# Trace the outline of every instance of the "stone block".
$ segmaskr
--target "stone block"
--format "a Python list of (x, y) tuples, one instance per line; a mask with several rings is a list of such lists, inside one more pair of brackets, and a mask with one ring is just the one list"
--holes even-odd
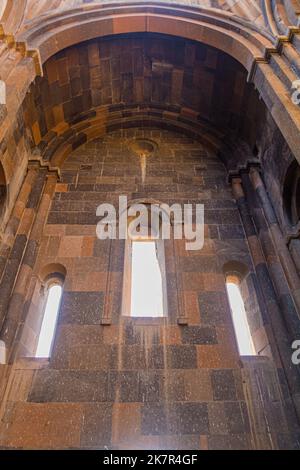
[(59, 323), (64, 324), (72, 324), (93, 325), (100, 324), (103, 311), (103, 292), (63, 292), (62, 302), (60, 310)]
[(219, 401), (228, 401), (236, 399), (236, 392), (234, 375), (232, 370), (212, 370), (211, 375), (212, 384), (213, 390), (213, 394), (214, 400)]

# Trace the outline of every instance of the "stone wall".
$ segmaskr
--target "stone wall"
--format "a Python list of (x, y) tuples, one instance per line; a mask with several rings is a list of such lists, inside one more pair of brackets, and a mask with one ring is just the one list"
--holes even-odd
[[(28, 287), (17, 356), (31, 356), (35, 346), (42, 313), (39, 309), (39, 275), (49, 263), (65, 266), (66, 276), (54, 347), (50, 361), (27, 358), (15, 363), (6, 392), (0, 442), (3, 448), (196, 448), (205, 449), (271, 447), (263, 424), (253, 427), (252, 404), (243, 389), (242, 369), (238, 353), (225, 288), (223, 265), (233, 260), (242, 261), (250, 273), (254, 271), (240, 217), (227, 180), (226, 170), (218, 158), (197, 142), (179, 134), (153, 129), (131, 129), (112, 133), (78, 148), (63, 164), (61, 181), (57, 185)], [(127, 195), (129, 199), (155, 199), (162, 202), (203, 202), (205, 206), (205, 245), (201, 252), (184, 251), (184, 239), (165, 243), (169, 317), (161, 319), (134, 319), (121, 316), (121, 307), (124, 255), (124, 243), (119, 241), (101, 241), (96, 238), (96, 208), (100, 203), (117, 201), (119, 195)], [(157, 150), (148, 158), (145, 184), (142, 183), (139, 158), (130, 150), (130, 143), (137, 138), (152, 139), (157, 145)], [(294, 446), (283, 402), (281, 410), (285, 428), (272, 430), (273, 447)], [(104, 326), (101, 322), (109, 299), (112, 324)], [(188, 325), (179, 326), (176, 319), (181, 316), (188, 319)], [(269, 383), (278, 383), (276, 369)], [(258, 391), (252, 386), (255, 400)], [(252, 436), (261, 433), (260, 440)]]

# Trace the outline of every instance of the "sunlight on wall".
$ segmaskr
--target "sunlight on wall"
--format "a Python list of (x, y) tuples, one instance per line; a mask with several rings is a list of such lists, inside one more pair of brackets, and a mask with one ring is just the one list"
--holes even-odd
[(44, 316), (40, 333), (36, 354), (36, 357), (49, 357), (50, 355), (55, 330), (62, 292), (62, 287), (58, 285), (53, 285), (49, 290)]
[(236, 336), (240, 355), (256, 355), (250, 331), (246, 313), (243, 300), (240, 291), (239, 286), (235, 283), (227, 282), (226, 284), (230, 306), (231, 307), (232, 315), (234, 326)]
[(131, 316), (137, 317), (159, 317), (163, 316), (163, 303), (162, 278), (160, 269), (156, 254), (156, 244), (152, 241), (147, 241), (145, 242), (140, 241), (136, 242), (132, 242), (132, 272), (131, 295)]

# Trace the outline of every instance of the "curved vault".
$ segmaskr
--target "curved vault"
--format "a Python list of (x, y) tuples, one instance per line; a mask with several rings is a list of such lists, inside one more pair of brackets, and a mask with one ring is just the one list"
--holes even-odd
[[(26, 14), (24, 10), (22, 22), (26, 27), (18, 29), (16, 36), (8, 37), (8, 42), (16, 46), (18, 52), (35, 60), (30, 62), (26, 59), (26, 71), (21, 59), (19, 74), (16, 66), (12, 72), (20, 78), (17, 93), (8, 94), (7, 98), (8, 118), (1, 128), (0, 141), (16, 112), (29, 86), (34, 79), (37, 73), (41, 73), (44, 62), (52, 55), (69, 46), (94, 38), (125, 33), (148, 32), (163, 34), (170, 34), (195, 40), (219, 49), (229, 54), (247, 68), (249, 81), (253, 81), (264, 101), (268, 104), (271, 94), (272, 106), (270, 110), (277, 124), (281, 129), (296, 158), (300, 159), (300, 151), (296, 141), (299, 134), (299, 121), (293, 117), (298, 110), (294, 108), (290, 114), (290, 98), (285, 87), (290, 87), (296, 75), (292, 71), (288, 71), (284, 62), (279, 58), (275, 60), (277, 89), (274, 94), (274, 84), (269, 72), (274, 73), (268, 65), (271, 55), (278, 52), (281, 44), (274, 44), (276, 38), (265, 29), (255, 26), (255, 22), (247, 20), (231, 12), (226, 6), (221, 9), (200, 6), (198, 2), (138, 2), (127, 0), (113, 4), (104, 2), (89, 2), (84, 4), (52, 2), (50, 5), (57, 7), (52, 14), (48, 13), (29, 21), (25, 20)], [(11, 79), (11, 66), (4, 70)], [(11, 10), (12, 3), (8, 1), (6, 12)], [(243, 4), (248, 2), (230, 2), (231, 5)], [(256, 2), (250, 1), (251, 10)], [(30, 6), (30, 1), (26, 8)]]
[(45, 64), (43, 77), (36, 80), (24, 102), (23, 109), (26, 125), (31, 131), (33, 143), (44, 160), (49, 161), (55, 166), (60, 166), (66, 155), (86, 141), (120, 127), (156, 126), (179, 131), (202, 140), (209, 147), (218, 152), (224, 140), (232, 136), (247, 141), (252, 148), (255, 144), (256, 127), (263, 109), (255, 90), (246, 80), (246, 72), (241, 65), (229, 56), (214, 48), (183, 39), (147, 34), (137, 34), (98, 39), (71, 47), (49, 59)]

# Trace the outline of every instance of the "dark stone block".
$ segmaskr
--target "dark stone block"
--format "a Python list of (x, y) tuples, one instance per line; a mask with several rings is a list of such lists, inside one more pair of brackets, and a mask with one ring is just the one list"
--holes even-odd
[(173, 369), (190, 369), (197, 368), (197, 355), (196, 346), (191, 346), (171, 345), (167, 347), (167, 354), (168, 366)]
[(173, 401), (177, 402), (186, 400), (185, 385), (185, 377), (184, 370), (172, 369), (174, 370), (161, 371), (161, 399), (168, 399), (169, 401)]
[(226, 293), (220, 292), (203, 292), (198, 295), (198, 301), (199, 305), (200, 313), (203, 323), (207, 324), (216, 325), (227, 323), (230, 318), (230, 309)]
[(209, 225), (209, 233), (210, 239), (219, 239), (219, 236), (218, 227), (214, 225)]
[(278, 449), (281, 450), (299, 450), (300, 446), (299, 441), (300, 443), (300, 435), (299, 433), (293, 434), (282, 433), (278, 433), (277, 437)]
[(100, 324), (101, 318), (102, 318), (104, 297), (103, 292), (69, 292), (65, 291), (62, 298), (62, 302), (59, 315), (59, 323), (69, 324), (69, 323), (90, 325), (95, 324)]
[(131, 370), (146, 369), (147, 365), (146, 360), (146, 353), (145, 348), (138, 345), (133, 345), (129, 346), (125, 345), (127, 346), (122, 346), (122, 362), (123, 368), (127, 370)]
[(232, 225), (237, 225), (241, 223), (241, 220), (239, 214), (237, 210), (227, 210), (223, 209), (225, 210), (216, 210), (212, 211), (208, 210), (205, 211), (205, 223), (209, 224)]
[[(70, 184), (68, 188), (70, 192), (71, 191), (82, 192), (94, 191), (95, 187), (95, 185), (93, 184), (82, 184), (82, 183), (77, 185), (75, 184)], [(98, 190), (99, 192), (99, 189)]]
[(157, 402), (163, 398), (163, 393), (162, 384), (163, 376), (159, 373), (151, 371), (139, 372), (139, 401), (144, 403), (149, 402)]
[(76, 77), (75, 78), (71, 78), (71, 84), (70, 82), (71, 87), (71, 91), (72, 97), (80, 94), (82, 90), (82, 87), (80, 78)]
[(177, 191), (177, 187), (175, 184), (169, 185), (163, 185), (155, 184), (157, 185), (151, 184), (153, 185), (148, 184), (142, 185), (144, 186), (139, 185), (138, 190), (140, 192), (145, 192), (149, 194), (150, 192), (150, 194), (154, 192), (169, 193), (173, 193)]
[(247, 207), (245, 202), (245, 198), (243, 197), (238, 200), (238, 205), (241, 216), (242, 222), (243, 220), (243, 225), (245, 232), (247, 236), (248, 237), (256, 235), (256, 230), (252, 219), (249, 213), (248, 207)]
[(140, 344), (141, 342), (141, 335), (139, 330), (138, 332), (132, 323), (129, 323), (125, 325), (124, 330), (124, 337), (125, 343), (129, 345)]
[(183, 436), (180, 436), (180, 438), (170, 439), (169, 435), (168, 437), (161, 436), (159, 440), (161, 449), (173, 451), (176, 450), (182, 451), (183, 450), (195, 450), (200, 449), (200, 440), (198, 435), (187, 435)]
[(214, 400), (227, 401), (231, 401), (236, 399), (236, 391), (234, 375), (232, 370), (213, 370), (212, 373), (211, 378), (213, 390), (213, 394)]
[(103, 258), (108, 260), (109, 246), (111, 242), (110, 240), (99, 240), (97, 237), (94, 242), (93, 253), (93, 257), (99, 258)]
[(39, 246), (36, 240), (29, 240), (26, 249), (25, 254), (23, 259), (23, 263), (27, 265), (32, 268), (33, 268), (34, 265), (36, 260)]
[(15, 259), (9, 259), (6, 264), (5, 268), (0, 285), (0, 319), (2, 320), (4, 316), (7, 312), (7, 308), (12, 288), (13, 288), (15, 277), (18, 271), (19, 265), (19, 260)]
[(108, 396), (110, 401), (129, 402), (140, 402), (139, 379), (139, 375), (137, 371), (124, 371), (126, 372), (111, 371), (109, 375)]
[(10, 256), (10, 260), (16, 260), (21, 261), (27, 241), (27, 236), (24, 234), (20, 234), (16, 236), (15, 241), (12, 248)]
[(26, 205), (26, 208), (32, 209), (36, 209), (37, 207), (42, 194), (46, 176), (46, 170), (42, 169), (43, 170), (40, 170), (30, 194)]
[(180, 433), (185, 434), (208, 434), (209, 430), (209, 425), (207, 403), (183, 403), (181, 404), (175, 405), (176, 407), (179, 420), (179, 427)]
[(217, 228), (219, 228), (220, 239), (222, 240), (237, 239), (241, 239), (245, 238), (245, 233), (243, 228), (242, 225), (221, 225)]
[(165, 367), (165, 355), (164, 351), (163, 346), (155, 346), (150, 349), (148, 353), (149, 367), (149, 368), (154, 369), (164, 369)]
[(263, 210), (259, 208), (252, 210), (252, 215), (254, 222), (255, 225), (258, 231), (261, 232), (263, 231), (268, 232), (269, 227), (268, 226)]
[(230, 434), (241, 434), (250, 432), (249, 422), (246, 409), (243, 409), (241, 402), (224, 402), (224, 409)]
[(260, 264), (256, 266), (256, 270), (258, 281), (260, 284), (262, 290), (265, 301), (270, 302), (277, 302), (277, 298), (266, 264), (264, 263), (260, 263)]
[(300, 323), (299, 316), (295, 307), (295, 304), (293, 299), (290, 293), (286, 293), (288, 294), (281, 295), (279, 298), (279, 302), (281, 309), (282, 312), (284, 312), (284, 317), (289, 319), (289, 326), (290, 332), (292, 336), (294, 339), (298, 339), (300, 336)]
[[(58, 224), (83, 225), (95, 225), (95, 233), (96, 231), (96, 226), (100, 219), (96, 216), (96, 212), (50, 212), (48, 218), (48, 224), (52, 224), (54, 225)], [(70, 196), (66, 199), (78, 199), (77, 193), (74, 198), (70, 197)]]
[(143, 435), (162, 435), (167, 434), (168, 430), (167, 416), (165, 406), (164, 404), (156, 404), (150, 403), (152, 404), (146, 404), (142, 406), (141, 413), (141, 431)]
[(42, 370), (37, 371), (31, 388), (28, 401), (37, 403), (58, 402), (103, 402), (107, 400), (107, 372), (63, 370)]
[(181, 332), (182, 342), (185, 344), (216, 344), (217, 342), (216, 332), (214, 328), (210, 327), (194, 326), (189, 326), (181, 328)]
[[(262, 290), (257, 278), (256, 273), (250, 272), (247, 276), (246, 280), (249, 293), (249, 299), (251, 303), (251, 307), (248, 311), (246, 308), (249, 321), (250, 331), (254, 331), (258, 328), (260, 320), (256, 313), (256, 308), (258, 303), (260, 310), (260, 312), (264, 325), (269, 323), (269, 319), (267, 309), (265, 303), (263, 299), (263, 295)], [(250, 318), (250, 310), (254, 312), (253, 318)], [(255, 294), (257, 298), (257, 302), (255, 300)]]

